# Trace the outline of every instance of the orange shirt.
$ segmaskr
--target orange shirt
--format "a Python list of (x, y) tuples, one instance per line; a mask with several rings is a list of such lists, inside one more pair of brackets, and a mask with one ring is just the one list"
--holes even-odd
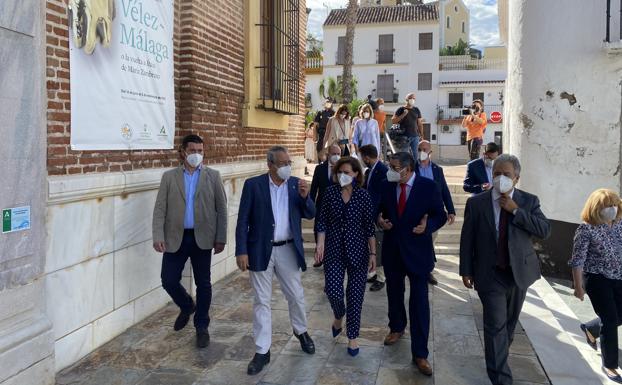
[(374, 112), (374, 119), (377, 120), (379, 127), (380, 134), (383, 135), (385, 132), (385, 126), (386, 112), (379, 110), (378, 110)]
[(463, 126), (465, 126), (467, 130), (467, 140), (470, 140), (474, 138), (483, 138), (484, 131), (486, 127), (487, 123), (487, 117), (485, 112), (481, 112), (478, 117), (484, 121), (481, 125), (472, 121), (469, 116), (465, 117), (464, 121)]

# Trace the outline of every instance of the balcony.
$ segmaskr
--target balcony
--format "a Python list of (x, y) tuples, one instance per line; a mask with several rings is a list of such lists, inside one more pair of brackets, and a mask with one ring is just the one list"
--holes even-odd
[[(444, 106), (437, 106), (437, 124), (448, 125), (456, 124), (460, 124), (463, 118), (462, 111), (464, 107), (451, 107), (446, 105)], [(488, 119), (488, 123), (501, 123), (501, 120), (494, 122), (490, 120), (492, 112), (503, 112), (503, 105), (485, 105), (485, 111)]]
[(323, 72), (323, 57), (321, 56), (308, 56), (306, 57), (305, 66), (305, 74), (322, 74)]
[(377, 54), (377, 58), (376, 63), (379, 64), (386, 64), (395, 63), (395, 57), (394, 59), (395, 49), (384, 49), (380, 50), (378, 49), (376, 50)]
[(481, 59), (473, 58), (469, 55), (461, 55), (457, 56), (439, 56), (439, 70), (443, 71), (464, 70), (505, 70), (507, 67), (507, 61), (504, 59), (487, 59), (485, 58)]

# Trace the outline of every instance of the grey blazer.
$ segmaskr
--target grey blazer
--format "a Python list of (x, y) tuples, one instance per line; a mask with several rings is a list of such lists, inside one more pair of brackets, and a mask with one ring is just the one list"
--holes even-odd
[[(475, 289), (479, 291), (485, 291), (490, 280), (497, 261), (497, 243), (496, 230), (492, 198), (492, 189), (467, 199), (460, 243), (460, 261), (459, 272), (461, 276), (473, 276)], [(519, 207), (515, 215), (510, 214), (508, 233), (509, 254), (510, 262), (516, 284), (521, 289), (525, 290), (540, 277), (540, 261), (532, 245), (532, 237), (543, 239), (549, 238), (550, 232), (550, 225), (548, 220), (542, 212), (538, 198), (534, 195), (515, 189), (513, 199)]]
[[(213, 248), (215, 242), (226, 243), (227, 227), (227, 203), (223, 183), (218, 171), (203, 166), (201, 170), (194, 199), (194, 220), (195, 238), (198, 246), (205, 250)], [(153, 240), (166, 242), (166, 252), (176, 252), (180, 248), (183, 236), (185, 208), (186, 203), (183, 167), (181, 166), (168, 171), (163, 174), (154, 209), (152, 226)]]

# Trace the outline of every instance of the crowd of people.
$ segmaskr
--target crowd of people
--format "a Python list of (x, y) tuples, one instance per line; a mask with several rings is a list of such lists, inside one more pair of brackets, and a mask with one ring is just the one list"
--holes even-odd
[[(318, 141), (326, 142), (327, 159), (316, 168), (311, 185), (292, 175), (292, 161), (286, 148), (276, 145), (267, 151), (267, 173), (246, 179), (241, 195), (235, 237), (236, 262), (240, 270), (248, 271), (253, 294), (253, 330), (255, 353), (246, 370), (249, 375), (257, 374), (270, 362), (272, 281), (275, 275), (288, 304), (292, 330), (305, 354), (315, 354), (315, 346), (307, 325), (304, 291), (301, 275), (307, 268), (303, 247), (302, 219), (315, 219), (315, 267), (323, 266), (325, 290), (334, 317), (327, 325), (335, 338), (344, 332), (348, 340), (347, 353), (355, 358), (361, 349), (358, 343), (366, 282), (371, 282), (370, 291), (386, 290), (389, 323), (384, 345), (393, 346), (410, 327), (412, 363), (423, 375), (433, 375), (428, 348), (430, 313), (427, 285), (437, 283), (432, 273), (435, 263), (434, 238), (439, 229), (456, 221), (456, 211), (441, 167), (432, 161), (432, 144), (422, 138), (418, 118), (408, 120), (411, 151), (396, 152), (383, 161), (380, 156), (377, 124), (370, 123), (374, 109), (369, 105), (362, 106), (360, 119), (350, 125), (347, 109), (338, 108), (336, 117), (326, 113), (325, 130), (318, 130)], [(486, 144), (483, 155), (468, 164), (463, 188), (472, 195), (466, 204), (460, 242), (459, 272), (465, 287), (476, 289), (483, 306), (484, 343), (487, 374), (492, 384), (512, 384), (512, 374), (508, 364), (508, 353), (528, 287), (540, 277), (540, 262), (532, 244), (532, 238), (547, 239), (551, 228), (536, 196), (517, 188), (522, 165), (514, 155), (502, 154), (494, 143)], [(217, 254), (225, 248), (228, 216), (225, 190), (218, 172), (202, 165), (203, 141), (196, 134), (184, 137), (180, 151), (181, 165), (163, 175), (154, 210), (153, 225), (154, 249), (163, 253), (162, 284), (180, 310), (173, 329), (182, 330), (193, 314), (198, 348), (209, 346), (210, 269), (212, 252)], [(576, 296), (582, 300), (586, 290), (599, 317), (604, 372), (614, 381), (622, 382), (617, 371), (617, 327), (622, 314), (622, 291), (621, 230), (622, 204), (618, 195), (610, 190), (598, 190), (590, 197), (583, 212), (584, 224), (578, 227), (572, 259)], [(183, 266), (190, 257), (197, 289), (196, 304), (180, 283)], [(393, 116), (402, 122), (413, 112), (412, 94), (402, 112)], [(407, 277), (409, 282), (408, 312), (404, 303)], [(356, 132), (366, 132), (356, 139)], [(347, 138), (352, 126), (352, 139)]]

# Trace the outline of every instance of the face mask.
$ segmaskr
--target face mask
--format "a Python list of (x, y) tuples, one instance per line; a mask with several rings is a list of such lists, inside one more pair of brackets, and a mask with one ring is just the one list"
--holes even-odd
[(408, 102), (409, 106), (411, 106), (411, 107), (415, 105), (415, 99), (409, 99)]
[(325, 108), (328, 109), (332, 108), (332, 103), (325, 103)]
[(400, 172), (398, 172), (392, 169), (389, 169), (386, 174), (387, 178), (387, 181), (392, 182), (399, 182), (401, 178), (401, 176)]
[(289, 166), (283, 166), (278, 168), (277, 171), (277, 175), (283, 180), (287, 180), (291, 175), (291, 166), (287, 165)]
[(493, 180), (493, 185), (496, 191), (502, 194), (506, 193), (512, 190), (513, 186), (513, 180), (508, 177), (504, 175), (496, 176)]
[(607, 222), (610, 222), (616, 219), (618, 207), (616, 206), (611, 206), (613, 207), (608, 207), (604, 208), (600, 211), (600, 215), (603, 220)]
[(334, 165), (335, 164), (339, 161), (340, 157), (339, 155), (332, 155), (331, 157), (330, 155), (329, 162)]
[(346, 117), (346, 115), (347, 114), (344, 113), (340, 114), (340, 118), (343, 119), (347, 118)]
[(364, 119), (369, 119), (370, 115), (370, 113), (368, 112), (364, 112), (363, 115)]
[(384, 105), (379, 105), (378, 108), (380, 111), (384, 111)]
[(353, 177), (347, 174), (343, 173), (339, 173), (338, 179), (341, 187), (347, 186), (353, 182)]
[(489, 158), (484, 158), (484, 162), (486, 167), (492, 167), (493, 164), (493, 160)]
[(192, 153), (194, 154), (187, 155), (186, 160), (191, 167), (195, 168), (202, 163), (203, 157), (202, 155), (197, 153)]
[(427, 152), (423, 151), (419, 151), (419, 160), (421, 161), (425, 161), (429, 159), (429, 154)]

